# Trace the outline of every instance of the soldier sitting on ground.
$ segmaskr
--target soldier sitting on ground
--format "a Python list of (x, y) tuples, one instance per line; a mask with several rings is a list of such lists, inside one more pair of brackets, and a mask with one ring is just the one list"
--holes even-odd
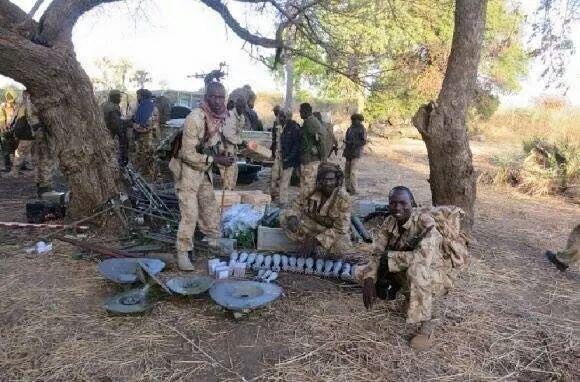
[(294, 241), (302, 243), (301, 256), (308, 256), (313, 253), (318, 256), (327, 254), (339, 256), (349, 252), (351, 248), (350, 235), (351, 202), (349, 196), (342, 187), (343, 179), (343, 173), (338, 165), (328, 163), (319, 165), (316, 180), (316, 189), (304, 198), (299, 198), (292, 208), (282, 212), (280, 219), (281, 226), (289, 238)]
[(418, 332), (411, 341), (411, 346), (420, 351), (428, 347), (433, 329), (432, 312), (432, 296), (445, 294), (453, 285), (457, 268), (463, 267), (467, 254), (467, 242), (460, 230), (460, 218), (463, 213), (458, 207), (438, 207), (423, 209), (418, 209), (411, 191), (405, 187), (400, 186), (392, 189), (389, 194), (389, 208), (390, 214), (384, 222), (373, 244), (359, 248), (363, 252), (368, 250), (373, 255), (366, 264), (358, 266), (354, 275), (356, 280), (363, 285), (363, 299), (365, 307), (371, 308), (376, 297), (390, 300), (395, 299), (398, 291), (403, 289), (408, 299), (407, 323), (419, 324)]

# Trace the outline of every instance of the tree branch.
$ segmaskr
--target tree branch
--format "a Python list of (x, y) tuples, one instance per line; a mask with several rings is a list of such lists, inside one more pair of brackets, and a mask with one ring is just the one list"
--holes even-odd
[(70, 42), (73, 27), (79, 18), (85, 13), (102, 4), (121, 0), (53, 0), (50, 4), (40, 20), (39, 36), (49, 44), (51, 45), (60, 40), (64, 40)]
[(37, 23), (30, 17), (19, 7), (7, 0), (0, 0), (0, 25), (5, 28), (21, 35), (27, 38), (33, 37), (37, 26)]
[(28, 15), (30, 18), (33, 18), (36, 13), (44, 1), (45, 0), (37, 0), (29, 12)]
[[(276, 34), (276, 39), (268, 38), (254, 34), (245, 28), (241, 26), (237, 20), (233, 16), (225, 4), (224, 4), (219, 0), (201, 0), (201, 2), (218, 13), (231, 30), (242, 39), (253, 45), (261, 46), (267, 48), (276, 48), (280, 49), (284, 47), (281, 36), (280, 27)], [(256, 1), (257, 3), (261, 1)]]

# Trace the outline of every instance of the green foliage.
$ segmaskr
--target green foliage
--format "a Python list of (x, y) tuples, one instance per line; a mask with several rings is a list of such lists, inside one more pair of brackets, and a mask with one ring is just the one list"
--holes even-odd
[[(328, 32), (323, 47), (310, 41), (302, 40), (295, 42), (297, 47), (306, 57), (295, 57), (295, 88), (299, 90), (305, 83), (317, 89), (320, 95), (332, 99), (355, 100), (362, 96), (366, 97), (365, 112), (371, 120), (379, 120), (394, 116), (410, 118), (421, 103), (436, 99), (444, 77), (453, 34), (453, 0), (420, 0), (411, 2), (400, 0), (385, 1), (367, 0), (351, 0), (344, 3), (339, 12), (330, 5), (318, 15), (321, 28)], [(519, 78), (525, 74), (528, 59), (521, 43), (521, 29), (525, 16), (507, 0), (490, 0), (488, 4), (487, 23), (483, 44), (479, 83), (480, 97), (476, 100), (475, 111), (478, 116), (485, 119), (492, 115), (498, 104), (498, 94), (513, 92), (519, 90)], [(363, 78), (367, 86), (353, 83), (348, 77)], [(278, 79), (283, 78), (283, 72), (278, 72)], [(317, 62), (325, 62), (331, 69)]]

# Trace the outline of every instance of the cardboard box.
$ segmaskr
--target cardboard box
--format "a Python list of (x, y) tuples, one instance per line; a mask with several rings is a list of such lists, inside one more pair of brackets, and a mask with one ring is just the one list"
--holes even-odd
[(293, 251), (297, 251), (299, 248), (299, 243), (292, 242), (285, 234), (282, 228), (272, 228), (263, 226), (259, 226), (258, 230), (257, 251), (278, 251), (282, 252)]

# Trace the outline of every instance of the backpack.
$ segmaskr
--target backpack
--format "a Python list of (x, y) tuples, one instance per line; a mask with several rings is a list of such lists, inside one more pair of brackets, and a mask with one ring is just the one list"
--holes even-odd
[(421, 212), (428, 212), (434, 219), (436, 224), (436, 228), (442, 237), (442, 244), (443, 258), (451, 260), (453, 268), (460, 269), (464, 267), (468, 261), (468, 254), (469, 240), (467, 235), (461, 231), (461, 222), (462, 218), (465, 214), (461, 208), (454, 206), (440, 206), (436, 207), (421, 208)]

